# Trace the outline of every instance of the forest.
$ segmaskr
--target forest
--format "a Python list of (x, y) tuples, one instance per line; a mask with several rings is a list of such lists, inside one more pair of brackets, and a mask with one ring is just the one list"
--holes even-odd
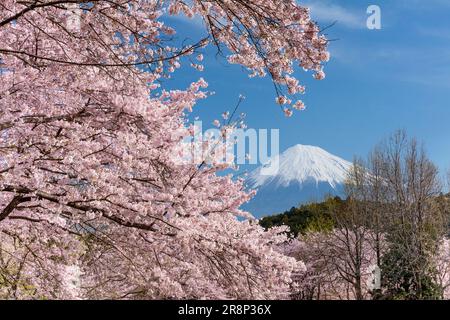
[(415, 139), (409, 139), (404, 131), (398, 131), (374, 148), (366, 160), (356, 158), (346, 183), (346, 199), (331, 197), (319, 203), (309, 203), (277, 215), (265, 217), (259, 221), (266, 230), (278, 226), (288, 226), (287, 234), (292, 239), (285, 250), (305, 263), (308, 271), (301, 276), (300, 287), (294, 298), (305, 299), (388, 299), (392, 300), (449, 299), (449, 278), (450, 194), (444, 194), (445, 181), (441, 181), (437, 168), (427, 157), (426, 153)]

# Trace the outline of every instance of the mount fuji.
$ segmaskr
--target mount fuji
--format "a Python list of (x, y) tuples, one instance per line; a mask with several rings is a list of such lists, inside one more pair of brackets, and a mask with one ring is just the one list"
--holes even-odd
[(352, 167), (351, 163), (315, 146), (295, 145), (279, 155), (272, 157), (268, 163), (251, 172), (246, 181), (248, 187), (257, 190), (257, 195), (248, 203), (241, 207), (257, 217), (284, 212), (290, 208), (309, 201), (320, 201), (326, 196), (343, 196), (344, 186), (348, 171)]

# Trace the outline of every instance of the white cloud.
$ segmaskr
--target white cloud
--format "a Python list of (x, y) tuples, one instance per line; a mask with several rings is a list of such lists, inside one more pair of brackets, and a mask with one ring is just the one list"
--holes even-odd
[(201, 17), (197, 15), (192, 18), (189, 18), (184, 15), (184, 14), (181, 13), (177, 15), (167, 15), (165, 18), (169, 21), (171, 20), (188, 24), (189, 26), (197, 28), (202, 28), (204, 27), (202, 18)]
[(309, 1), (305, 3), (305, 6), (310, 8), (312, 18), (317, 21), (321, 23), (333, 23), (335, 20), (339, 26), (344, 26), (350, 28), (365, 28), (365, 18), (366, 20), (365, 9), (360, 12), (355, 12), (355, 10), (351, 10), (338, 5), (325, 2), (323, 1)]
[(441, 27), (431, 27), (419, 26), (417, 29), (418, 33), (423, 36), (437, 38), (446, 40), (450, 39), (450, 32), (447, 31), (445, 26)]

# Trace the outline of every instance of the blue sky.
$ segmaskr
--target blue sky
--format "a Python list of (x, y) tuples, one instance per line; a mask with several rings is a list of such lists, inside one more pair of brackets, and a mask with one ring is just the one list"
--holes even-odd
[[(298, 143), (316, 145), (350, 161), (354, 155), (365, 156), (376, 143), (397, 129), (406, 129), (408, 133), (423, 141), (430, 156), (444, 173), (450, 166), (450, 0), (392, 0), (378, 1), (310, 0), (301, 2), (311, 7), (312, 16), (323, 27), (336, 20), (338, 24), (327, 30), (328, 38), (337, 40), (330, 43), (331, 61), (324, 67), (328, 77), (322, 81), (313, 80), (311, 74), (300, 71), (296, 74), (308, 88), (304, 99), (307, 109), (302, 112), (295, 112), (293, 118), (286, 118), (275, 103), (273, 87), (269, 79), (249, 79), (241, 67), (228, 65), (224, 59), (215, 56), (215, 51), (210, 49), (205, 54), (205, 72), (198, 72), (188, 67), (181, 70), (166, 85), (180, 88), (203, 76), (210, 84), (209, 90), (214, 91), (214, 95), (198, 104), (193, 115), (201, 118), (208, 125), (224, 111), (232, 109), (240, 93), (247, 97), (240, 110), (246, 113), (248, 126), (254, 128), (280, 128), (280, 151)], [(186, 38), (196, 39), (204, 33), (200, 21), (187, 21), (183, 19), (170, 19), (169, 24), (180, 27), (179, 40)], [(382, 15), (382, 30), (370, 30), (366, 28), (367, 7), (372, 4), (379, 5)]]

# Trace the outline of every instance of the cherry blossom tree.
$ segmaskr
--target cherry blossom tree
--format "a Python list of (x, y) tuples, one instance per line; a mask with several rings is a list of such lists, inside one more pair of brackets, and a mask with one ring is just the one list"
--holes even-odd
[[(323, 63), (328, 60), (327, 41), (315, 23), (310, 20), (308, 10), (292, 1), (202, 1), (104, 0), (5, 0), (0, 5), (0, 235), (2, 242), (0, 254), (0, 293), (8, 298), (111, 298), (115, 299), (176, 298), (288, 298), (293, 274), (304, 266), (273, 248), (285, 240), (282, 230), (263, 231), (240, 206), (253, 196), (244, 190), (243, 181), (216, 173), (231, 166), (214, 160), (214, 154), (225, 147), (220, 144), (210, 149), (211, 142), (205, 141), (191, 149), (209, 150), (200, 154), (200, 161), (180, 161), (186, 154), (185, 138), (193, 135), (193, 127), (186, 122), (186, 115), (199, 100), (207, 97), (207, 83), (201, 78), (183, 90), (164, 90), (164, 79), (174, 76), (183, 63), (190, 63), (196, 70), (202, 70), (202, 49), (211, 43), (232, 63), (244, 66), (251, 76), (271, 76), (278, 102), (288, 116), (291, 108), (303, 109), (303, 103), (294, 97), (305, 90), (293, 75), (296, 64), (306, 70), (313, 70), (315, 79), (323, 79)], [(178, 45), (173, 37), (175, 30), (164, 23), (164, 16), (180, 14), (202, 19), (208, 33), (205, 38)]]
[(18, 299), (49, 298), (53, 299), (62, 298), (72, 299), (76, 298), (76, 291), (72, 290), (66, 283), (69, 277), (67, 265), (76, 263), (79, 244), (76, 240), (66, 236), (62, 233), (48, 225), (45, 229), (45, 237), (42, 237), (43, 233), (41, 228), (36, 225), (10, 222), (6, 225), (2, 224), (0, 230), (0, 299)]
[(450, 240), (447, 238), (443, 238), (440, 244), (438, 252), (435, 257), (436, 273), (436, 282), (440, 287), (442, 291), (442, 299), (450, 300)]
[(368, 232), (363, 233), (367, 236), (362, 240), (359, 235), (347, 229), (335, 229), (329, 232), (316, 232), (301, 236), (284, 246), (286, 254), (304, 262), (306, 267), (306, 272), (297, 273), (295, 278), (297, 285), (293, 294), (293, 299), (322, 300), (353, 300), (370, 299), (374, 283), (374, 268), (376, 264), (376, 255), (370, 244), (370, 236)]

